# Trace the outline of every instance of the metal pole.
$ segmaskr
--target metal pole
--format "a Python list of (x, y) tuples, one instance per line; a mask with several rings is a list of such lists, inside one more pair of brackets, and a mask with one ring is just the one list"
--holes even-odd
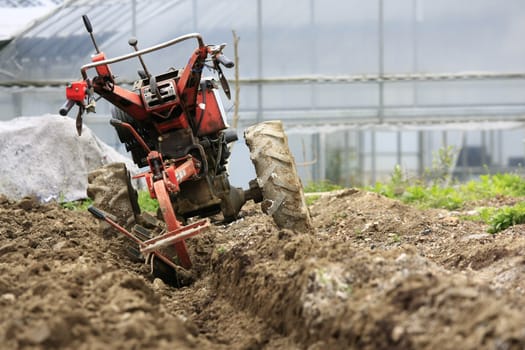
[[(412, 47), (413, 61), (413, 68), (414, 74), (417, 74), (419, 70), (418, 61), (418, 24), (419, 0), (413, 0), (413, 10), (412, 29), (413, 49)], [(413, 105), (415, 108), (418, 104), (418, 84), (415, 80), (413, 83)]]
[(424, 132), (422, 131), (418, 131), (418, 171), (420, 178), (424, 173)]
[[(258, 56), (257, 65), (257, 74), (259, 79), (262, 79), (263, 62), (263, 47), (262, 40), (263, 42), (262, 23), (262, 0), (257, 0), (257, 52)], [(262, 121), (262, 109), (263, 103), (262, 84), (260, 81), (257, 85), (257, 114), (256, 119), (258, 123)]]
[(358, 162), (357, 167), (358, 165), (357, 173), (359, 176), (359, 184), (363, 186), (365, 185), (365, 169), (364, 148), (365, 148), (364, 141), (363, 130), (357, 130), (357, 152)]
[(132, 20), (131, 27), (132, 25), (131, 31), (132, 37), (136, 37), (137, 34), (136, 29), (136, 0), (132, 0), (132, 12)]
[(503, 134), (502, 130), (498, 130), (497, 132), (498, 146), (498, 155), (499, 167), (499, 171), (504, 171), (503, 150)]
[(372, 185), (374, 185), (376, 181), (376, 131), (373, 127), (371, 130), (371, 179)]
[(397, 152), (396, 156), (397, 155), (396, 159), (397, 165), (402, 166), (402, 133), (399, 129), (396, 133), (396, 136)]
[(319, 176), (320, 170), (319, 172), (320, 160), (321, 155), (320, 157), (321, 150), (320, 152), (319, 137), (319, 133), (315, 133), (311, 135), (312, 154), (316, 155), (317, 161), (312, 164), (312, 181), (320, 181)]
[(349, 188), (350, 184), (351, 163), (350, 161), (350, 138), (349, 131), (347, 128), (344, 132), (344, 136), (343, 165), (344, 186)]
[(383, 0), (379, 0), (378, 19), (378, 60), (379, 68), (378, 66), (379, 84), (379, 101), (378, 117), (379, 123), (383, 123), (384, 115), (384, 84), (383, 80), (384, 70), (384, 31), (383, 24), (384, 26)]
[[(312, 54), (310, 55), (311, 61), (311, 73), (315, 75), (317, 71), (316, 41), (315, 18), (315, 0), (310, 0), (310, 24), (309, 22), (311, 39), (313, 49), (311, 50)], [(312, 82), (310, 88), (310, 95), (311, 93), (310, 102), (310, 107), (313, 111), (316, 106), (316, 87), (317, 89), (316, 83)]]
[(487, 166), (487, 167), (491, 165), (489, 163), (488, 165), (486, 154), (487, 149), (486, 144), (487, 143), (486, 136), (486, 132), (487, 131), (483, 130), (481, 132), (481, 146), (482, 144), (481, 151), (481, 166), (483, 167)]
[(319, 135), (319, 153), (318, 157), (319, 161), (319, 180), (324, 181), (326, 178), (326, 136), (325, 132), (320, 132)]

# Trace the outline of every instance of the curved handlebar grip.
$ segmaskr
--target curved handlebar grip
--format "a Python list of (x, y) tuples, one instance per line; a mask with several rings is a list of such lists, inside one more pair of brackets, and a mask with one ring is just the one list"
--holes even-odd
[(86, 29), (88, 33), (92, 33), (93, 30), (92, 27), (91, 23), (87, 15), (82, 15), (82, 18)]
[(59, 111), (60, 115), (65, 116), (66, 116), (71, 109), (75, 104), (75, 101), (71, 100), (67, 100), (60, 109)]
[(234, 66), (234, 62), (223, 54), (220, 54), (216, 56), (216, 58), (221, 64), (227, 68), (233, 68)]

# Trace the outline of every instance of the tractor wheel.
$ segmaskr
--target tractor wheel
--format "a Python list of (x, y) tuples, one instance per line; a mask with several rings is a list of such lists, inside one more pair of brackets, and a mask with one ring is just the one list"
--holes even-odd
[(280, 121), (270, 121), (257, 124), (245, 130), (244, 136), (250, 151), (250, 157), (255, 167), (258, 184), (262, 191), (263, 201), (261, 205), (263, 211), (272, 216), (278, 227), (303, 232), (311, 230), (312, 226), (310, 214), (305, 201), (302, 184), (297, 173), (294, 159), (289, 149), (287, 137)]
[(124, 163), (112, 163), (92, 171), (88, 176), (87, 196), (93, 200), (93, 205), (98, 208), (113, 216), (119, 224), (129, 228), (134, 223), (136, 218), (140, 213), (140, 209), (138, 203), (138, 195), (136, 191), (132, 186), (129, 172)]

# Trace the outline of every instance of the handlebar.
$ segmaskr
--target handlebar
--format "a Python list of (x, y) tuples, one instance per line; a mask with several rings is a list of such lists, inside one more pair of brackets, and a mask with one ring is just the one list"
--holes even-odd
[(66, 116), (75, 104), (75, 101), (71, 100), (66, 100), (66, 101), (62, 106), (59, 111), (60, 115), (65, 116)]
[(219, 54), (215, 56), (219, 63), (220, 63), (227, 68), (233, 68), (234, 66), (234, 62), (223, 54)]
[(197, 41), (200, 48), (204, 47), (204, 43), (202, 38), (200, 34), (196, 33), (190, 33), (162, 43), (151, 47), (113, 58), (100, 61), (93, 62), (85, 65), (81, 67), (81, 74), (84, 80), (88, 79), (87, 78), (87, 70), (102, 65), (106, 65), (111, 64), (129, 59), (135, 57), (147, 54), (181, 42), (186, 40), (195, 38)]

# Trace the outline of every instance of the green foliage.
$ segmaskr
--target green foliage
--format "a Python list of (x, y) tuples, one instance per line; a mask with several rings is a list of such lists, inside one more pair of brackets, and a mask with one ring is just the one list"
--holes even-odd
[[(488, 199), (500, 196), (517, 197), (525, 197), (525, 179), (517, 174), (509, 174), (481, 175), (479, 180), (472, 180), (464, 184), (448, 185), (446, 165), (450, 160), (447, 150), (439, 155), (440, 161), (434, 165), (434, 172), (438, 168), (442, 169), (442, 175), (431, 179), (430, 183), (426, 184), (420, 180), (410, 181), (404, 176), (400, 167), (396, 166), (393, 171), (389, 183), (376, 183), (370, 190), (390, 198), (398, 199), (408, 204), (412, 204), (422, 208), (442, 208), (450, 210), (461, 209), (469, 201)], [(465, 217), (462, 219), (482, 221), (488, 224), (490, 233), (495, 233), (517, 224), (525, 223), (525, 201), (514, 206), (499, 208), (483, 208), (479, 210), (478, 214)]]
[(148, 190), (140, 190), (142, 191), (138, 191), (138, 200), (139, 206), (143, 212), (144, 211), (149, 212), (156, 213), (159, 207), (158, 202), (157, 200), (150, 197), (150, 194)]
[(489, 197), (497, 195), (505, 195), (514, 197), (525, 196), (525, 183), (524, 179), (520, 176), (516, 174), (497, 174), (495, 175), (484, 175), (480, 176), (480, 181), (474, 184), (478, 185), (477, 186), (470, 184), (475, 187), (474, 190), (477, 191), (482, 191), (486, 193)]
[(425, 177), (429, 179), (433, 184), (447, 184), (451, 179), (451, 171), (454, 161), (456, 153), (455, 149), (452, 145), (447, 147), (441, 148), (436, 152), (433, 152), (432, 166), (430, 169), (426, 169), (425, 173)]
[(452, 187), (444, 187), (434, 184), (427, 187), (419, 185), (411, 186), (407, 187), (400, 198), (403, 202), (417, 205), (424, 208), (444, 208), (450, 210), (460, 209), (464, 204), (465, 199), (462, 194)]
[(311, 205), (321, 197), (318, 195), (308, 195), (310, 196), (305, 196), (305, 201), (307, 205)]
[(321, 192), (327, 192), (336, 190), (343, 189), (343, 187), (339, 185), (333, 183), (328, 180), (322, 180), (324, 181), (310, 182), (304, 187), (304, 192), (308, 193)]
[(525, 202), (522, 202), (511, 207), (505, 207), (495, 210), (493, 214), (486, 221), (489, 225), (488, 233), (496, 233), (506, 229), (511, 226), (519, 224), (525, 223)]
[(390, 181), (386, 183), (377, 182), (371, 190), (384, 196), (391, 198), (399, 198), (406, 190), (410, 185), (410, 181), (406, 177), (403, 172), (401, 166), (396, 165), (393, 170), (391, 174)]
[(91, 205), (93, 201), (89, 198), (80, 200), (67, 202), (63, 201), (63, 197), (59, 202), (59, 204), (62, 208), (70, 210), (87, 210), (87, 208)]
[(396, 198), (406, 203), (413, 204), (426, 208), (443, 208), (451, 210), (462, 208), (467, 201), (471, 201), (491, 198), (499, 196), (505, 196), (516, 197), (525, 196), (525, 179), (518, 175), (514, 174), (481, 175), (479, 180), (472, 180), (464, 184), (460, 184), (451, 186), (447, 186), (437, 183), (427, 184), (415, 182), (412, 185), (407, 179), (399, 179), (399, 170), (395, 170), (390, 182), (384, 183), (377, 183), (370, 190), (390, 198)]
[[(328, 180), (319, 181), (315, 182), (311, 181), (304, 187), (304, 192), (307, 193), (328, 192), (342, 189), (345, 187), (333, 183)], [(307, 205), (311, 205), (321, 197), (318, 195), (309, 195), (304, 197)]]

